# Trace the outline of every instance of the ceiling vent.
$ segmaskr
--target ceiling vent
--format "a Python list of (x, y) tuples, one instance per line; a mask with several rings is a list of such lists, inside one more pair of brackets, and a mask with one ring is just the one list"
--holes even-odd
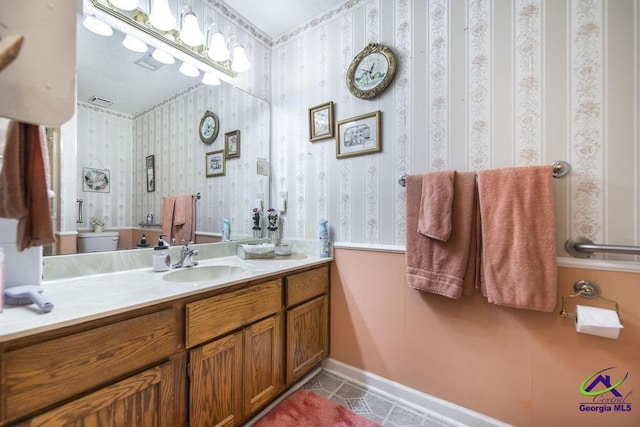
[(152, 71), (156, 71), (165, 65), (151, 56), (151, 54), (146, 54), (136, 61), (134, 63), (148, 70)]
[(90, 103), (97, 106), (102, 107), (108, 107), (112, 105), (113, 101), (97, 96), (92, 96), (89, 100)]

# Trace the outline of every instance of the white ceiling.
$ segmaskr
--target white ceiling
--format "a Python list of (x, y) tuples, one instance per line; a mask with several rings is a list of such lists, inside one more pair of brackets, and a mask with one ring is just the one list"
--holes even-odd
[(226, 3), (258, 28), (266, 33), (273, 39), (308, 22), (313, 18), (331, 9), (332, 9), (346, 0), (226, 0)]
[[(199, 82), (199, 79), (187, 77), (178, 72), (179, 64), (165, 65), (157, 71), (149, 71), (135, 64), (137, 60), (150, 54), (135, 53), (121, 46), (123, 35), (115, 30), (112, 37), (99, 36), (88, 31), (81, 23), (82, 19), (79, 15), (77, 27), (77, 60), (78, 102), (88, 103), (93, 95), (113, 101), (110, 110), (132, 115), (139, 113), (178, 92)], [(274, 39), (305, 24), (314, 18), (344, 2), (344, 0), (227, 0), (226, 4), (256, 27)]]

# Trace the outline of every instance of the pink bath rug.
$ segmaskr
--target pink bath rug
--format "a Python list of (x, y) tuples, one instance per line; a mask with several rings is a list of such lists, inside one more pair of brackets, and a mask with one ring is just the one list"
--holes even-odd
[(313, 392), (306, 390), (298, 390), (285, 399), (256, 423), (254, 427), (380, 427), (378, 424), (352, 412), (340, 405)]

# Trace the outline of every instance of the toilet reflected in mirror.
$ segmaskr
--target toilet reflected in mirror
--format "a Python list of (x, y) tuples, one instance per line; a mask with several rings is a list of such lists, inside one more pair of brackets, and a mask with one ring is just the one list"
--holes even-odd
[(101, 252), (114, 251), (118, 249), (119, 233), (117, 232), (83, 232), (77, 234), (77, 247), (78, 253), (84, 253)]

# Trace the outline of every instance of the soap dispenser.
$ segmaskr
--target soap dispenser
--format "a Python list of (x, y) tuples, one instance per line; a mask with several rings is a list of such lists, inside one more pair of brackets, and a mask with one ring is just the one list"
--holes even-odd
[(225, 218), (224, 220), (223, 218), (222, 229), (222, 241), (230, 241), (230, 224), (229, 220)]
[(164, 235), (159, 236), (158, 245), (154, 247), (153, 264), (153, 271), (160, 272), (169, 270), (171, 265), (171, 259), (168, 245), (166, 243), (163, 239)]

